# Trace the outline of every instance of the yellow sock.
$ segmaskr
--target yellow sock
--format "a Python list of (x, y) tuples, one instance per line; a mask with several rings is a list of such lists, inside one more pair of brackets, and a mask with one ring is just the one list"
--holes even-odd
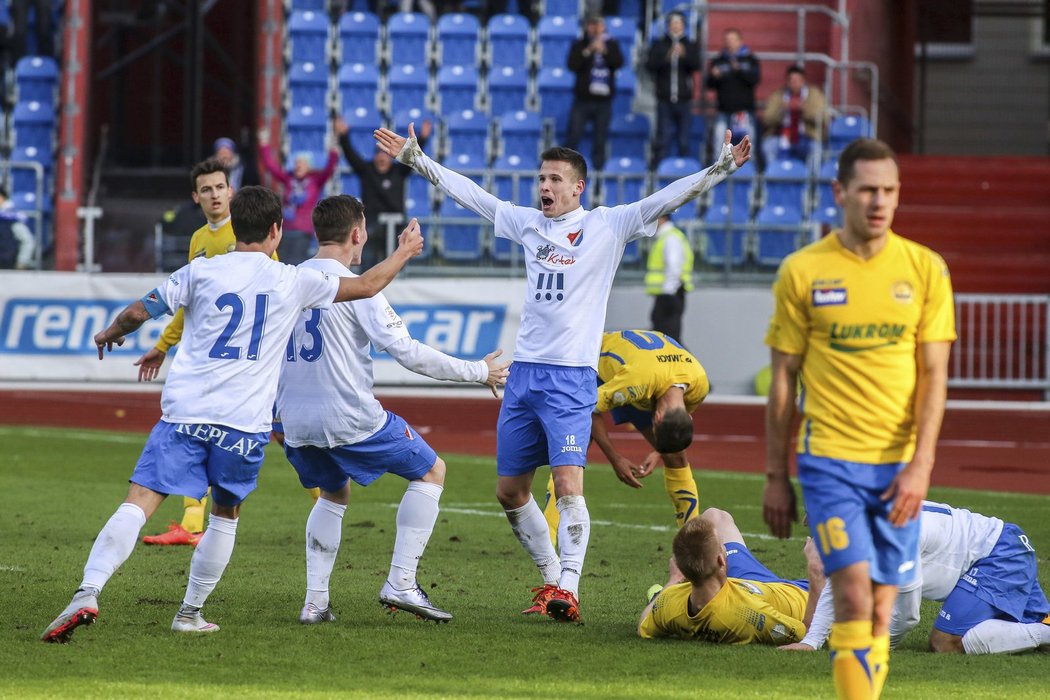
[(698, 508), (699, 502), (698, 491), (690, 466), (675, 468), (663, 468), (665, 489), (675, 509), (676, 525), (680, 527), (689, 520), (698, 517)]
[(201, 533), (204, 529), (204, 517), (207, 500), (207, 494), (203, 499), (199, 500), (187, 497), (184, 497), (184, 513), (181, 524), (184, 529), (191, 533)]
[(543, 512), (547, 522), (551, 541), (554, 546), (557, 547), (557, 536), (560, 519), (556, 504), (555, 490), (553, 476), (552, 473), (547, 484), (546, 497)]
[(311, 497), (315, 504), (319, 498), (320, 494), (320, 490), (317, 486), (313, 488), (305, 489), (306, 491)]
[(880, 696), (888, 674), (889, 648), (889, 633), (878, 636), (874, 636), (869, 657), (869, 663), (872, 669), (873, 684), (872, 700), (877, 700)]
[(869, 700), (873, 697), (873, 677), (871, 663), (873, 639), (871, 632), (871, 621), (862, 621), (839, 622), (833, 623), (830, 636), (830, 644), (834, 683), (837, 695), (840, 700)]

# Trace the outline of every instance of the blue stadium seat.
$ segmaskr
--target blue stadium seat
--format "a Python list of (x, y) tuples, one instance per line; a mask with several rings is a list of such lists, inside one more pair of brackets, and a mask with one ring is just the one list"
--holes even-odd
[(830, 123), (828, 133), (829, 149), (833, 152), (839, 152), (850, 142), (858, 138), (866, 138), (872, 136), (871, 124), (866, 117), (859, 115), (845, 115), (833, 118)]
[(497, 121), (497, 142), (501, 149), (502, 156), (517, 156), (531, 163), (536, 160), (540, 152), (542, 144), (543, 128), (542, 119), (538, 113), (521, 110), (505, 113)]
[(638, 157), (615, 156), (606, 162), (602, 172), (599, 176), (602, 184), (603, 199), (605, 206), (614, 206), (638, 201), (646, 195), (648, 176), (648, 169), (645, 159)]
[(438, 54), (440, 58), (438, 65), (443, 66), (459, 65), (464, 66), (473, 66), (477, 64), (480, 53), (479, 48), (480, 24), (475, 16), (460, 12), (455, 12), (442, 15), (439, 19), (437, 25), (437, 39), (439, 50)]
[(565, 68), (541, 68), (537, 77), (537, 93), (539, 98), (540, 114), (544, 119), (553, 119), (558, 133), (567, 130), (568, 124), (568, 118), (573, 101), (574, 75)]
[(491, 68), (488, 77), (489, 111), (493, 116), (502, 115), (508, 112), (525, 110), (527, 105), (528, 87), (528, 71), (522, 67), (500, 66)]
[(580, 16), (580, 0), (545, 0), (544, 5), (544, 14), (548, 16), (560, 16), (570, 18), (576, 18)]
[(485, 231), (490, 225), (473, 212), (461, 206), (450, 197), (445, 197), (442, 201), (439, 212), (441, 220), (441, 247), (442, 257), (448, 260), (465, 261), (476, 261), (482, 257)]
[(427, 63), (429, 47), (430, 20), (424, 13), (403, 13), (399, 12), (391, 15), (387, 22), (387, 38), (388, 64), (392, 66), (402, 66), (411, 65), (419, 69)]
[(456, 66), (443, 66), (438, 72), (436, 84), (438, 101), (441, 113), (447, 114), (459, 111), (476, 109), (480, 81), (477, 69), (472, 66)]
[(405, 212), (407, 217), (428, 217), (432, 215), (432, 185), (420, 175), (413, 173), (406, 179), (406, 195)]
[(421, 108), (425, 106), (428, 86), (428, 75), (426, 69), (412, 64), (401, 64), (390, 67), (387, 74), (388, 94), (387, 112), (394, 114), (412, 108)]
[(537, 26), (537, 43), (539, 47), (539, 64), (541, 68), (566, 67), (569, 47), (577, 37), (577, 24), (575, 18), (560, 16), (546, 16), (541, 18)]
[(642, 13), (645, 6), (644, 0), (620, 0), (619, 5), (619, 16), (625, 18), (629, 18), (637, 22), (642, 18)]
[(506, 65), (518, 68), (525, 68), (529, 61), (529, 45), (530, 29), (528, 21), (522, 15), (510, 14), (498, 14), (489, 19), (488, 26), (488, 61), (490, 66), (502, 66)]
[(725, 263), (727, 259), (733, 265), (743, 264), (746, 259), (746, 251), (748, 212), (738, 209), (730, 209), (727, 204), (710, 208), (703, 218), (706, 258), (707, 262), (720, 265)]
[(302, 11), (311, 10), (319, 13), (325, 11), (326, 0), (289, 0), (289, 8), (293, 11)]
[(690, 123), (690, 142), (694, 144), (693, 150), (698, 156), (707, 141), (708, 135), (708, 127), (705, 117), (701, 114), (693, 114)]
[(633, 18), (628, 18), (617, 16), (605, 17), (608, 35), (617, 40), (623, 54), (626, 67), (631, 65), (637, 39), (637, 20)]
[(36, 101), (16, 103), (11, 118), (11, 122), (14, 135), (14, 147), (19, 148), (35, 147), (49, 158), (54, 151), (54, 131), (56, 118), (53, 106)]
[(482, 112), (470, 109), (464, 109), (450, 114), (446, 120), (446, 138), (445, 151), (449, 153), (464, 154), (473, 154), (483, 168), (489, 149), (489, 120)]
[(791, 159), (781, 159), (768, 164), (764, 176), (764, 207), (780, 206), (801, 211), (805, 208), (805, 195), (807, 180), (807, 172), (806, 165), (802, 161)]
[(375, 152), (375, 145), (374, 130), (383, 126), (383, 120), (379, 112), (372, 108), (361, 106), (355, 108), (351, 108), (342, 115), (349, 128), (349, 138), (354, 149), (363, 157), (367, 159)]
[(524, 206), (532, 206), (536, 200), (535, 159), (529, 159), (516, 155), (503, 155), (492, 164), (493, 192), (500, 200), (507, 201)]
[(27, 164), (36, 163), (42, 166), (43, 170), (42, 175), (43, 179), (42, 191), (47, 192), (46, 185), (53, 161), (50, 154), (46, 154), (38, 148), (32, 146), (28, 147), (15, 148), (11, 153), (10, 160), (11, 192), (36, 192), (37, 186), (37, 171), (31, 166), (22, 166), (17, 164)]
[(773, 205), (764, 207), (756, 214), (756, 260), (760, 265), (777, 266), (789, 254), (798, 248), (800, 240), (800, 233), (802, 222), (801, 208)]
[(373, 65), (365, 63), (356, 63), (340, 67), (337, 76), (337, 81), (340, 109), (344, 111), (360, 106), (376, 109), (380, 108), (380, 77), (378, 69)]
[[(286, 118), (286, 125), (289, 149), (292, 154), (303, 151), (308, 151), (322, 154), (326, 153), (326, 137), (328, 122), (325, 108), (317, 108), (310, 106), (302, 106), (289, 111)], [(315, 155), (314, 162), (316, 166), (324, 163), (324, 156), (319, 161)]]
[(327, 100), (329, 73), (326, 66), (309, 62), (300, 64), (292, 64), (289, 69), (287, 78), (288, 86), (289, 106), (293, 108), (308, 105), (323, 109), (327, 104)]
[(616, 72), (616, 90), (613, 99), (613, 109), (614, 113), (626, 113), (631, 111), (636, 87), (637, 80), (635, 72), (626, 64), (626, 65)]
[(339, 19), (338, 32), (340, 47), (339, 53), (342, 65), (357, 63), (375, 65), (379, 60), (381, 53), (381, 29), (380, 22), (377, 16), (370, 11), (345, 12)]
[(291, 63), (302, 63), (311, 62), (321, 65), (328, 65), (328, 46), (330, 23), (327, 15), (323, 12), (307, 10), (291, 12), (287, 23), (288, 42), (290, 50), (289, 59)]
[(837, 177), (837, 161), (833, 159), (824, 162), (819, 171), (816, 185), (815, 200), (815, 209), (837, 208), (834, 197), (834, 193), (832, 184)]
[(439, 124), (439, 119), (430, 111), (424, 108), (418, 107), (412, 107), (410, 108), (401, 110), (393, 115), (393, 130), (400, 134), (407, 134), (408, 124), (413, 122), (418, 132), (424, 121), (430, 121), (436, 135)]
[(611, 151), (615, 156), (623, 156), (643, 159), (647, 157), (647, 149), (650, 139), (650, 124), (648, 119), (645, 115), (629, 112), (620, 112), (615, 110), (610, 124), (609, 139)]
[(657, 167), (656, 175), (657, 177), (656, 188), (662, 188), (674, 181), (682, 177), (698, 172), (703, 168), (698, 160), (693, 158), (671, 157), (662, 159)]
[(57, 63), (51, 57), (27, 56), (18, 60), (15, 71), (15, 81), (17, 89), (17, 101), (21, 102), (36, 101), (53, 106), (56, 99), (59, 72)]
[(345, 170), (340, 175), (340, 181), (341, 193), (351, 195), (360, 199), (361, 195), (361, 183), (359, 178), (353, 171)]
[(749, 160), (727, 179), (710, 190), (710, 199), (708, 206), (714, 208), (729, 204), (735, 211), (740, 210), (749, 215), (753, 206), (754, 198), (756, 171), (753, 160)]

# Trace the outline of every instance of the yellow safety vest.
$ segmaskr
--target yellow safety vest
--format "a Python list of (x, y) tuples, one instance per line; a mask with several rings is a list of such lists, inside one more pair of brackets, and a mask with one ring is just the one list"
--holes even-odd
[(684, 252), (684, 261), (681, 273), (681, 284), (687, 292), (692, 291), (694, 287), (692, 276), (694, 256), (687, 237), (681, 230), (672, 225), (659, 235), (655, 243), (649, 251), (645, 279), (646, 292), (650, 295), (662, 295), (665, 276), (663, 253), (665, 244), (668, 237), (674, 236), (680, 239)]

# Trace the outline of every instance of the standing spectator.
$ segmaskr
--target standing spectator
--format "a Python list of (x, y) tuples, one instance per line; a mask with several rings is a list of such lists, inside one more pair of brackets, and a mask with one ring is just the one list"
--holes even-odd
[(8, 199), (8, 192), (0, 186), (0, 269), (15, 269), (24, 270), (33, 267), (36, 244), (34, 235), (25, 222), (24, 216), (15, 210), (12, 203)]
[(238, 191), (243, 184), (248, 184), (243, 182), (245, 170), (245, 166), (240, 157), (234, 140), (228, 137), (220, 137), (214, 143), (214, 152), (213, 157), (223, 163), (229, 175), (229, 185), (232, 192)]
[(592, 166), (599, 170), (603, 167), (606, 156), (606, 144), (612, 112), (612, 103), (615, 92), (615, 72), (625, 63), (619, 43), (607, 34), (605, 22), (601, 16), (592, 15), (585, 22), (585, 34), (571, 45), (567, 61), (568, 67), (576, 76), (573, 104), (571, 108), (569, 130), (565, 147), (575, 150), (588, 122), (593, 128)]
[(826, 108), (825, 97), (819, 88), (807, 84), (803, 67), (797, 64), (787, 67), (785, 86), (769, 96), (763, 114), (763, 150), (767, 164), (784, 157), (788, 157), (804, 161), (808, 158), (813, 141), (820, 138), (825, 129)]
[(759, 135), (755, 127), (755, 87), (760, 79), (760, 68), (758, 60), (743, 41), (741, 31), (731, 27), (725, 31), (723, 49), (710, 63), (706, 85), (717, 92), (717, 117), (713, 128), (711, 144), (713, 149), (718, 149), (721, 136), (727, 128), (731, 129), (736, 140), (749, 133), (756, 141)]
[(260, 157), (265, 170), (283, 185), (284, 226), (284, 240), (279, 252), (282, 261), (295, 266), (311, 256), (317, 245), (312, 226), (312, 213), (314, 206), (322, 195), (325, 185), (334, 172), (340, 155), (335, 148), (330, 148), (326, 165), (322, 170), (313, 169), (313, 155), (309, 152), (295, 153), (292, 170), (285, 171), (276, 161), (269, 143), (268, 132), (263, 129), (259, 135)]
[(31, 6), (35, 9), (35, 30), (36, 46), (35, 55), (55, 58), (54, 36), (52, 22), (53, 3), (49, 0), (11, 0), (10, 5), (10, 11), (12, 23), (12, 46), (13, 50), (12, 65), (20, 58), (29, 54), (27, 41), (29, 34), (28, 14)]
[(682, 318), (685, 306), (685, 294), (694, 288), (692, 277), (694, 256), (687, 237), (673, 222), (668, 214), (659, 218), (655, 242), (649, 252), (645, 279), (646, 293), (655, 297), (651, 313), (652, 329), (663, 333), (678, 341), (682, 341)]
[(658, 163), (664, 156), (695, 157), (699, 154), (697, 148), (690, 149), (689, 136), (692, 117), (693, 76), (702, 67), (698, 44), (686, 36), (685, 16), (676, 10), (667, 16), (667, 33), (651, 45), (646, 66), (655, 81), (657, 102), (657, 129), (652, 151), (653, 164)]
[[(369, 268), (385, 256), (386, 238), (386, 225), (379, 220), (381, 214), (397, 214), (405, 217), (405, 182), (412, 173), (411, 168), (397, 162), (381, 149), (376, 149), (372, 160), (367, 160), (353, 148), (348, 125), (342, 118), (336, 118), (334, 127), (343, 155), (361, 182), (361, 200), (365, 206), (367, 214), (367, 240), (361, 254), (359, 262), (363, 269)], [(431, 121), (425, 120), (421, 125), (419, 137), (420, 145), (424, 146), (432, 130)]]

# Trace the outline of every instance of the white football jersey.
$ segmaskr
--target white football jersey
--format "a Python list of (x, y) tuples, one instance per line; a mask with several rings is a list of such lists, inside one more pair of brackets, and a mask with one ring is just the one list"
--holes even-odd
[(259, 252), (233, 252), (210, 258), (200, 258), (174, 272), (156, 291), (173, 314), (180, 306), (185, 308), (185, 331), (162, 392), (162, 420), (173, 423), (215, 423), (247, 432), (269, 432), (279, 373), (291, 330), (303, 308), (326, 308), (332, 304), (339, 287), (338, 278), (313, 270), (302, 270), (275, 261)]
[(961, 576), (967, 572), (975, 562), (989, 554), (1000, 537), (1004, 524), (1002, 520), (936, 502), (924, 501), (920, 518), (919, 569), (917, 579), (922, 581), (922, 597), (930, 600), (943, 601), (954, 588)]

